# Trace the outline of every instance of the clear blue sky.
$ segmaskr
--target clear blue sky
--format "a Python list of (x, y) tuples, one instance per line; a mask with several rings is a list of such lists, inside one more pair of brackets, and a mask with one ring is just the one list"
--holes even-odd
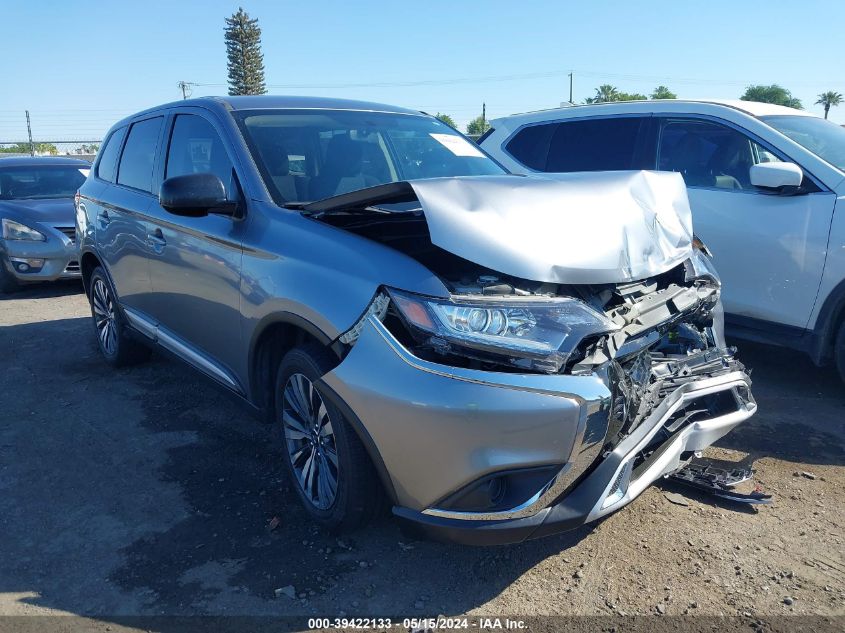
[[(0, 140), (25, 138), (24, 109), (31, 110), (34, 136), (39, 139), (99, 138), (115, 120), (140, 109), (182, 97), (176, 83), (182, 80), (214, 85), (194, 87), (194, 96), (227, 93), (223, 20), (241, 4), (262, 26), (267, 83), (272, 93), (305, 94), (368, 99), (450, 114), (462, 127), (487, 104), (488, 117), (555, 106), (568, 99), (568, 71), (575, 71), (575, 101), (584, 100), (600, 83), (610, 83), (625, 91), (647, 93), (662, 83), (683, 97), (737, 98), (748, 84), (777, 82), (786, 87), (812, 111), (822, 111), (813, 104), (821, 91), (845, 91), (842, 43), (845, 36), (845, 3), (838, 0), (766, 1), (710, 0), (706, 2), (664, 1), (612, 2), (510, 1), (346, 2), (322, 0), (245, 0), (241, 3), (217, 0), (86, 1), (4, 0), (0, 8), (4, 29), (0, 41), (3, 76), (0, 92)], [(832, 109), (830, 119), (845, 124), (845, 105)]]

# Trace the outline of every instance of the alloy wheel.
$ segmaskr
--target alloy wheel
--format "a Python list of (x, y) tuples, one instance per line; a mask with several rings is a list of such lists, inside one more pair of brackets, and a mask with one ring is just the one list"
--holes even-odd
[(116, 352), (117, 344), (117, 326), (115, 318), (115, 308), (110, 292), (103, 279), (95, 279), (92, 290), (92, 305), (96, 329), (101, 346), (107, 355), (112, 355)]
[(288, 455), (298, 482), (307, 499), (318, 509), (327, 510), (335, 501), (338, 486), (339, 464), (335, 436), (331, 418), (322, 397), (309, 379), (301, 373), (294, 373), (288, 379), (283, 389), (282, 420)]

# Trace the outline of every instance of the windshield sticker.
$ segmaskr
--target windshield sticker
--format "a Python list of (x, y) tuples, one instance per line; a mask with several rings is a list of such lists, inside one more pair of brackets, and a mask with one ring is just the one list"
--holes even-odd
[(454, 135), (448, 134), (430, 133), (430, 136), (440, 143), (455, 155), (458, 156), (484, 157), (483, 153), (471, 143), (462, 137)]

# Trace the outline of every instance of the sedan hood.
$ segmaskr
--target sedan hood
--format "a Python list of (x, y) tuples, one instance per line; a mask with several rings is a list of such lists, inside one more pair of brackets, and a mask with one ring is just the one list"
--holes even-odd
[(0, 217), (8, 217), (35, 222), (61, 226), (72, 226), (75, 222), (75, 210), (72, 198), (52, 198), (44, 199), (0, 200)]
[(495, 271), (523, 279), (560, 284), (592, 284), (615, 283), (641, 279), (667, 271), (690, 257), (692, 246), (692, 220), (685, 185), (680, 174), (643, 171), (623, 171), (521, 176), (512, 175), (442, 178), (393, 183), (338, 196), (305, 206), (306, 212), (318, 215), (368, 208), (386, 213), (385, 204), (418, 200), (426, 222), (432, 244), (455, 255)]

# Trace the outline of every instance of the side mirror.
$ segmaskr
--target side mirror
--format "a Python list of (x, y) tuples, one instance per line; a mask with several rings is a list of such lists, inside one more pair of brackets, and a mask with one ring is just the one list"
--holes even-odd
[(159, 194), (159, 203), (165, 210), (176, 215), (192, 217), (201, 217), (212, 213), (224, 215), (234, 215), (237, 209), (237, 203), (227, 199), (224, 186), (220, 179), (212, 173), (195, 173), (168, 178), (162, 182)]
[(753, 186), (781, 192), (793, 192), (801, 185), (803, 178), (803, 171), (797, 164), (786, 162), (767, 162), (751, 166), (749, 171), (750, 181)]

